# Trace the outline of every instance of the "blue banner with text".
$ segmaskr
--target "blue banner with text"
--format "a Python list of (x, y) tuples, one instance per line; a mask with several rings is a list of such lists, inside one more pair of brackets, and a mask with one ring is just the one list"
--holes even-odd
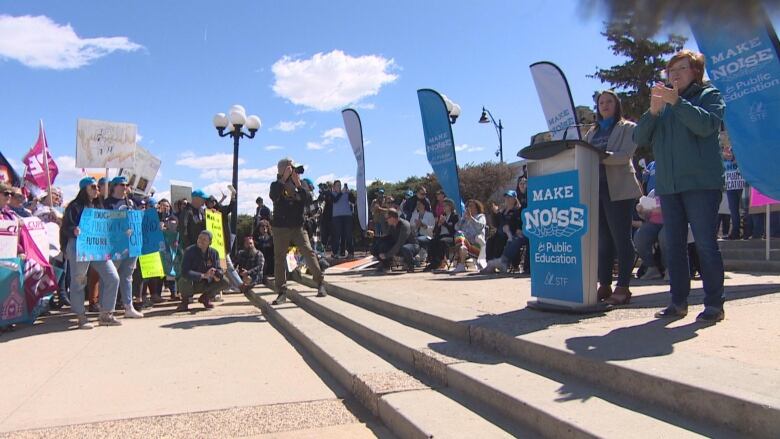
[(577, 170), (529, 178), (528, 184), (529, 206), (523, 210), (523, 233), (529, 238), (531, 255), (531, 272), (532, 296), (578, 303), (584, 303), (584, 297), (582, 273), (582, 252), (581, 237), (588, 231), (587, 207), (580, 203), (580, 191)]

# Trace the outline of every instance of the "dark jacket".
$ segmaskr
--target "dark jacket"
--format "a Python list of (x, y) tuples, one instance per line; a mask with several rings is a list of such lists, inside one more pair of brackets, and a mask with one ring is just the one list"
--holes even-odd
[(245, 249), (239, 250), (236, 268), (246, 270), (247, 274), (253, 277), (261, 270), (264, 264), (264, 257), (261, 251), (254, 249), (249, 250)]
[(74, 229), (79, 226), (80, 220), (83, 212), (85, 208), (102, 208), (103, 205), (99, 198), (96, 198), (90, 206), (77, 199), (75, 199), (69, 203), (64, 212), (62, 226), (60, 229), (60, 242), (61, 248), (64, 252), (69, 239), (75, 239)]
[(205, 219), (205, 215), (201, 209), (198, 209), (189, 204), (184, 207), (184, 208), (179, 215), (178, 229), (180, 234), (180, 246), (183, 248), (187, 248), (192, 245), (196, 244), (198, 235), (206, 228)]
[(222, 276), (222, 271), (219, 264), (219, 257), (217, 251), (210, 246), (205, 253), (196, 245), (191, 245), (186, 249), (184, 253), (181, 272), (183, 277), (194, 282), (202, 281), (201, 275), (207, 272), (210, 268), (214, 268)]
[(304, 223), (304, 210), (306, 205), (310, 203), (312, 199), (310, 192), (302, 187), (296, 188), (292, 191), (287, 187), (281, 181), (277, 180), (270, 185), (270, 197), (273, 202), (273, 207), (272, 226), (285, 228), (302, 227)]
[(437, 218), (437, 222), (434, 227), (433, 234), (434, 238), (443, 238), (448, 237), (452, 238), (457, 230), (456, 226), (459, 221), (459, 217), (457, 213), (452, 212), (443, 225), (439, 225)]
[(412, 235), (410, 223), (400, 217), (396, 226), (391, 226), (389, 230), (388, 235), (394, 243), (391, 249), (386, 254), (386, 258), (389, 259), (397, 255), (403, 245), (408, 243), (413, 244), (417, 244), (416, 237)]
[(691, 190), (722, 189), (724, 172), (719, 141), (719, 132), (725, 109), (725, 103), (719, 91), (710, 85), (691, 84), (680, 96), (678, 103), (665, 106), (658, 116), (654, 116), (648, 111), (640, 119), (634, 132), (634, 139), (639, 146), (652, 145), (656, 166), (656, 194), (661, 195), (673, 194)]

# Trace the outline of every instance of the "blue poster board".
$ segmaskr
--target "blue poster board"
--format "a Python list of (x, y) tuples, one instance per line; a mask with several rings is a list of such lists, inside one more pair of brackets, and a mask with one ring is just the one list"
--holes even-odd
[[(142, 246), (142, 229), (141, 225), (143, 212), (139, 211), (95, 209), (87, 207), (82, 214), (79, 226), (81, 232), (77, 238), (76, 246), (77, 260), (82, 261), (118, 260), (140, 255)], [(128, 237), (127, 230), (133, 228), (133, 233)]]
[(148, 209), (144, 211), (142, 226), (143, 239), (142, 254), (148, 254), (165, 250), (165, 240), (160, 225), (159, 215), (155, 209)]
[(580, 202), (579, 172), (574, 170), (559, 173), (533, 177), (528, 180), (528, 207), (523, 210), (523, 233), (530, 239), (532, 296), (542, 298), (578, 303), (584, 303), (583, 272), (583, 255), (581, 238), (589, 228), (587, 207)]

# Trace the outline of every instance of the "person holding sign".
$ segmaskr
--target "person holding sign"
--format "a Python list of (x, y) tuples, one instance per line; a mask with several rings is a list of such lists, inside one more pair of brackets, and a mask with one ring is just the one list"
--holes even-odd
[(275, 265), (274, 270), (276, 289), (278, 296), (274, 301), (274, 305), (283, 303), (287, 300), (286, 291), (287, 270), (286, 257), (291, 243), (301, 252), (318, 288), (318, 297), (323, 297), (327, 295), (323, 282), (323, 276), (319, 263), (310, 243), (308, 235), (304, 228), (304, 207), (312, 202), (312, 197), (310, 191), (302, 185), (300, 174), (304, 172), (303, 166), (294, 165), (293, 160), (289, 158), (283, 158), (277, 164), (278, 171), (277, 180), (270, 185), (270, 196), (274, 205), (272, 222), (273, 230), (274, 256)]
[[(636, 199), (643, 195), (631, 160), (637, 147), (633, 139), (635, 124), (623, 118), (621, 101), (613, 91), (603, 91), (597, 97), (597, 124), (585, 135), (585, 141), (608, 154), (607, 158), (603, 159), (599, 167), (599, 195), (598, 298), (611, 305), (621, 305), (630, 303), (631, 295), (629, 287), (635, 256), (635, 249), (632, 240), (632, 217)], [(618, 262), (618, 275), (616, 287), (613, 294), (611, 285), (615, 255)]]
[(79, 191), (75, 199), (70, 202), (66, 208), (60, 233), (61, 248), (64, 248), (70, 269), (70, 295), (71, 309), (78, 316), (78, 329), (91, 329), (93, 325), (89, 324), (85, 313), (84, 296), (88, 270), (91, 266), (98, 274), (103, 293), (100, 297), (101, 307), (98, 321), (101, 326), (117, 326), (122, 324), (113, 316), (119, 282), (119, 276), (115, 266), (111, 261), (79, 261), (76, 255), (76, 244), (77, 238), (81, 232), (80, 225), (81, 217), (85, 208), (92, 208), (101, 209), (103, 205), (98, 197), (98, 187), (96, 181), (93, 177), (83, 177), (79, 183)]
[(224, 290), (229, 286), (219, 265), (219, 257), (217, 251), (210, 247), (212, 238), (211, 232), (204, 230), (198, 235), (196, 243), (186, 249), (183, 258), (181, 274), (177, 281), (177, 290), (181, 296), (181, 303), (177, 308), (177, 312), (188, 311), (189, 299), (194, 293), (202, 293), (198, 300), (207, 309), (211, 309), (215, 306), (211, 302), (216, 294)]
[(722, 194), (724, 169), (718, 137), (725, 110), (725, 102), (719, 90), (703, 81), (705, 58), (703, 54), (686, 49), (675, 54), (668, 63), (666, 71), (672, 87), (659, 83), (652, 88), (650, 108), (639, 120), (634, 137), (639, 145), (652, 145), (656, 163), (656, 194), (660, 195), (664, 222), (663, 232), (666, 236), (668, 271), (670, 280), (671, 304), (655, 316), (659, 318), (681, 318), (687, 315), (690, 289), (690, 277), (687, 248), (688, 224), (690, 224), (700, 261), (705, 298), (705, 310), (696, 317), (698, 321), (714, 323), (724, 318), (723, 305), (725, 301), (723, 261), (717, 242), (718, 211)]
[[(129, 256), (123, 259), (113, 261), (116, 267), (120, 279), (119, 288), (125, 311), (124, 318), (143, 318), (143, 314), (133, 307), (133, 274), (135, 270), (138, 258)], [(107, 209), (116, 210), (135, 210), (136, 206), (132, 198), (128, 197), (128, 185), (127, 178), (123, 176), (116, 176), (111, 181), (111, 195), (105, 199), (104, 204)], [(128, 237), (133, 231), (128, 229)]]

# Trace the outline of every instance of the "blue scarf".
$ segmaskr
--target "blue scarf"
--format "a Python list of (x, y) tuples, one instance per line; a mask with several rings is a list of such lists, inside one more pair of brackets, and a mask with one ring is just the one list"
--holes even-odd
[(606, 118), (598, 121), (599, 126), (600, 130), (605, 130), (605, 131), (611, 128), (615, 121), (614, 117), (609, 117), (611, 118)]

